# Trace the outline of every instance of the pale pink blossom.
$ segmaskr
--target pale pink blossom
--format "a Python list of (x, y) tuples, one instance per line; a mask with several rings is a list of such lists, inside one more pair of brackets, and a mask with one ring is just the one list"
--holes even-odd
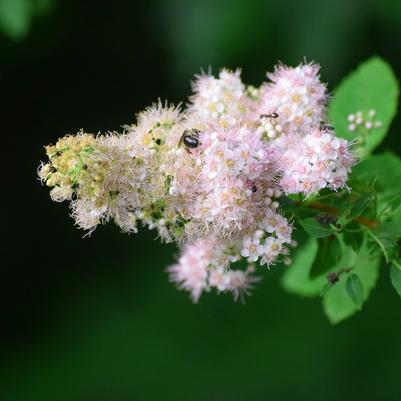
[(177, 283), (179, 287), (189, 291), (194, 302), (198, 302), (200, 296), (203, 290), (207, 288), (208, 267), (213, 261), (213, 243), (208, 241), (200, 241), (193, 245), (189, 245), (185, 247), (182, 254), (178, 260), (178, 263), (172, 266), (168, 269), (171, 280)]
[[(196, 77), (189, 105), (185, 110), (160, 102), (138, 114), (136, 123), (124, 127), (124, 132), (95, 136), (81, 132), (61, 139), (53, 146), (46, 147), (50, 163), (40, 165), (39, 178), (51, 188), (51, 198), (56, 201), (70, 201), (73, 216), (78, 226), (91, 232), (99, 224), (112, 220), (124, 231), (135, 233), (138, 222), (157, 232), (162, 241), (177, 243), (181, 251), (177, 262), (168, 269), (170, 278), (179, 287), (189, 292), (194, 302), (198, 302), (202, 293), (214, 289), (222, 293), (231, 292), (236, 300), (248, 294), (251, 286), (259, 279), (253, 276), (254, 264), (270, 266), (278, 262), (290, 263), (289, 248), (295, 244), (292, 238), (293, 227), (282, 205), (283, 197), (290, 194), (313, 195), (326, 188), (336, 191), (347, 186), (348, 176), (355, 161), (347, 141), (337, 137), (334, 130), (326, 122), (325, 114), (328, 97), (325, 85), (319, 81), (319, 67), (314, 64), (302, 64), (295, 68), (279, 65), (273, 73), (267, 74), (269, 81), (258, 88), (245, 87), (238, 71), (221, 70), (218, 77), (206, 74)], [(348, 116), (347, 122), (356, 131), (380, 128), (375, 112), (359, 110)], [(241, 270), (230, 269), (233, 262), (243, 262), (249, 265)]]
[(273, 122), (280, 125), (280, 130), (289, 133), (295, 130), (306, 132), (313, 126), (318, 124), (324, 117), (325, 109), (327, 98), (326, 86), (319, 79), (319, 65), (310, 63), (312, 64), (302, 64), (294, 68), (283, 65), (278, 65), (273, 73), (268, 73), (267, 76), (270, 81), (261, 87), (260, 99), (257, 110), (257, 115), (268, 115), (276, 112), (278, 116)]

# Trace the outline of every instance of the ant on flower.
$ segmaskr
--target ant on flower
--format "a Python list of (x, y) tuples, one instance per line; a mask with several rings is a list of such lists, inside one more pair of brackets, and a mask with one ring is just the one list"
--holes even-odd
[(279, 117), (279, 115), (275, 112), (268, 114), (261, 114), (260, 116), (261, 120), (263, 118), (271, 118), (275, 119)]

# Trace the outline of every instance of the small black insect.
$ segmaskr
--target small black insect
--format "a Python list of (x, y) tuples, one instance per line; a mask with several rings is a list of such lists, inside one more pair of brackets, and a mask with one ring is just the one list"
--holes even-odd
[(261, 113), (260, 118), (274, 118), (272, 119), (278, 118), (279, 115), (275, 112), (274, 112), (270, 114), (262, 114)]
[(329, 272), (326, 277), (327, 277), (327, 279), (330, 284), (334, 284), (339, 281), (339, 276), (338, 274), (333, 272)]
[(326, 225), (326, 226), (331, 224), (335, 225), (337, 222), (337, 217), (329, 214), (320, 214), (322, 215), (317, 215), (314, 219), (322, 225)]
[(323, 121), (320, 121), (319, 126), (320, 130), (325, 131), (334, 131), (334, 127), (331, 125), (327, 124)]
[(179, 141), (178, 146), (181, 146), (183, 143), (189, 153), (189, 149), (194, 149), (198, 147), (199, 145), (199, 137), (200, 131), (196, 129), (190, 129), (184, 131)]

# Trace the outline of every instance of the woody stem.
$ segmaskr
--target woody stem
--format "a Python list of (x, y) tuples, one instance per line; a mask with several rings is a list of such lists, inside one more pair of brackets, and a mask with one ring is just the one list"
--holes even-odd
[[(339, 211), (339, 209), (335, 207), (327, 205), (324, 204), (317, 201), (313, 201), (305, 203), (300, 201), (295, 201), (296, 206), (303, 206), (316, 210), (323, 211), (330, 214), (334, 215), (338, 215)], [(358, 216), (353, 219), (358, 223), (373, 229), (377, 228), (379, 224), (376, 220), (371, 220), (363, 216)]]

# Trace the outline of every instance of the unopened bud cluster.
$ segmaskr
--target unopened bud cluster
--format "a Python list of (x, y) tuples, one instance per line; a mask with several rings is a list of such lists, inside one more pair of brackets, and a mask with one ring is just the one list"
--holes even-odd
[[(217, 78), (211, 75), (197, 76), (193, 84), (194, 93), (186, 110), (159, 103), (139, 113), (135, 124), (125, 126), (123, 134), (91, 135), (83, 132), (62, 138), (53, 146), (45, 147), (50, 161), (39, 168), (39, 177), (51, 188), (51, 198), (56, 201), (69, 200), (77, 226), (92, 232), (98, 224), (113, 219), (124, 231), (135, 232), (138, 222), (156, 230), (163, 241), (178, 243), (182, 251), (177, 263), (168, 269), (172, 280), (191, 294), (193, 300), (197, 301), (202, 293), (213, 288), (220, 292), (231, 292), (236, 299), (248, 293), (253, 283), (260, 280), (253, 275), (256, 263), (269, 266), (279, 261), (290, 264), (289, 249), (296, 244), (292, 239), (292, 227), (280, 206), (280, 198), (290, 194), (312, 195), (324, 188), (337, 190), (345, 186), (351, 168), (355, 161), (350, 153), (347, 141), (336, 137), (334, 131), (326, 125), (327, 88), (319, 81), (319, 67), (314, 64), (302, 64), (295, 68), (279, 65), (273, 73), (266, 74), (269, 80), (258, 88), (247, 87), (241, 82), (240, 71), (222, 70)], [(233, 270), (229, 265), (245, 261), (246, 268)]]
[(348, 130), (352, 132), (362, 130), (360, 131), (367, 132), (382, 127), (382, 122), (376, 118), (376, 110), (372, 109), (367, 112), (362, 111), (358, 111), (354, 113), (349, 114), (347, 118), (349, 123)]

